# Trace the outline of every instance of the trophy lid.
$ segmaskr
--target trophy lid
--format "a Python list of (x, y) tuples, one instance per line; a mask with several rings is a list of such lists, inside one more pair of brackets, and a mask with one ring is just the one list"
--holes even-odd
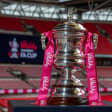
[(69, 30), (73, 31), (71, 30), (78, 31), (85, 31), (86, 29), (87, 28), (83, 27), (84, 26), (78, 23), (72, 22), (64, 22), (66, 23), (59, 24), (53, 29), (58, 30), (66, 31), (64, 30), (68, 31), (66, 30), (71, 31)]
[(58, 31), (71, 31), (69, 30), (74, 31), (84, 31), (87, 29), (83, 27), (84, 26), (78, 23), (76, 23), (72, 21), (73, 17), (73, 8), (68, 8), (68, 21), (57, 25), (54, 29)]

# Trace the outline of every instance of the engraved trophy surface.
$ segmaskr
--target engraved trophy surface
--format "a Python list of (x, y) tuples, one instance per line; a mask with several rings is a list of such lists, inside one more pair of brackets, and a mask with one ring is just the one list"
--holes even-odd
[(72, 17), (73, 13), (72, 8), (69, 8), (68, 11), (68, 22), (62, 23), (64, 24), (59, 24), (54, 28), (56, 31), (56, 36), (58, 39), (58, 44), (59, 52), (57, 56), (56, 65), (61, 68), (57, 70), (57, 73), (60, 74), (61, 77), (60, 78), (54, 86), (55, 89), (56, 87), (56, 91), (53, 96), (48, 98), (48, 104), (51, 105), (84, 105), (88, 104), (88, 99), (86, 95), (85, 88), (78, 78), (76, 78), (77, 73), (82, 74), (83, 70), (85, 73), (84, 68), (85, 67), (81, 67), (84, 63), (84, 57), (83, 59), (84, 54), (84, 50), (83, 47), (81, 52), (80, 46), (81, 40), (84, 36), (84, 31), (86, 31), (86, 30), (82, 25), (72, 22)]

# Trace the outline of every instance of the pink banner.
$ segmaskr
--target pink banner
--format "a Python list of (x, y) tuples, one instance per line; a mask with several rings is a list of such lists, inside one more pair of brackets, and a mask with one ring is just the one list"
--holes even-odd
[(103, 103), (102, 103), (99, 91), (98, 82), (96, 68), (95, 58), (95, 54), (93, 44), (93, 36), (90, 32), (86, 34), (86, 38), (85, 51), (86, 65), (87, 76), (88, 84), (88, 90), (89, 100), (89, 104), (90, 106), (103, 105)]
[(52, 31), (48, 31), (50, 32), (45, 33), (45, 36), (48, 37), (48, 43), (46, 47), (44, 58), (43, 66), (41, 79), (39, 92), (38, 97), (35, 103), (36, 104), (42, 106), (48, 105), (47, 104), (47, 100), (49, 87), (51, 75), (52, 67), (53, 64), (54, 50), (55, 47), (53, 39), (54, 37), (54, 32)]

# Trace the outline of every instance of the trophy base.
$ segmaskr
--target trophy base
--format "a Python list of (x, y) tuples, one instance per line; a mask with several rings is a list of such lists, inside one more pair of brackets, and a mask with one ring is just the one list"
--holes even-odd
[(47, 101), (48, 105), (88, 105), (88, 99), (87, 98), (73, 97), (49, 97), (48, 99), (48, 103)]
[(12, 100), (14, 101), (9, 100), (8, 103), (8, 112), (112, 112), (112, 105), (111, 101), (109, 104), (109, 102), (107, 103), (106, 101), (105, 106), (93, 106), (83, 105), (85, 106), (81, 105), (77, 106), (73, 105), (73, 106), (68, 105), (64, 106), (58, 106), (54, 105), (53, 107), (53, 105), (49, 106), (51, 105), (45, 106), (38, 106), (32, 103), (36, 102), (34, 101), (29, 101), (31, 100), (26, 101), (20, 100), (14, 100), (16, 101)]

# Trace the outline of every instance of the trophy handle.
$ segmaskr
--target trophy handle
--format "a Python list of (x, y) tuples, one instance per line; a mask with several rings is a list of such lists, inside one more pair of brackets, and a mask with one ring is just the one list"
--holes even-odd
[(93, 37), (94, 49), (95, 50), (96, 50), (98, 42), (98, 34), (94, 33)]
[(45, 40), (46, 38), (43, 32), (41, 35), (41, 38), (42, 48), (44, 51), (46, 47)]

